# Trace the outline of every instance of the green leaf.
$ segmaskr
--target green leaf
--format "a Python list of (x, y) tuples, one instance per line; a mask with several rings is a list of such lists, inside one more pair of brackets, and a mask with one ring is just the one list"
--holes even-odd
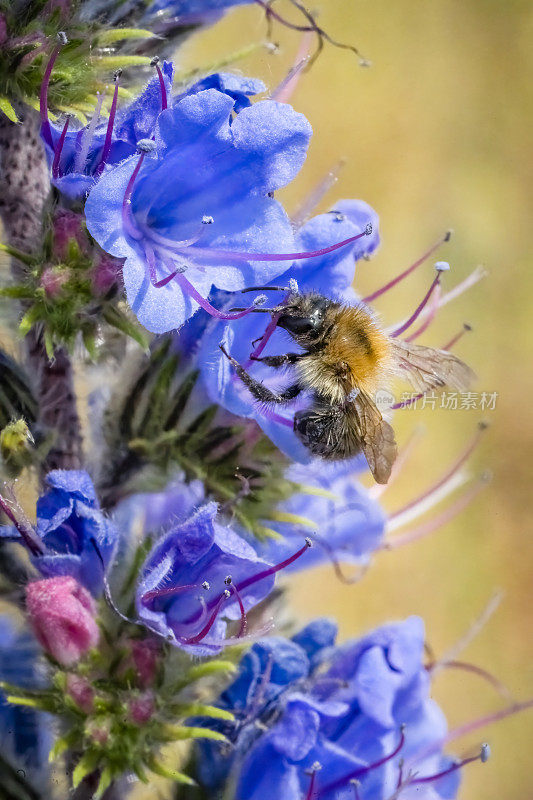
[(19, 324), (19, 331), (22, 336), (26, 336), (32, 328), (35, 322), (39, 319), (40, 315), (40, 310), (38, 306), (34, 305), (24, 314)]
[(15, 299), (32, 299), (36, 296), (32, 288), (21, 286), (14, 286), (4, 287), (0, 288), (0, 297), (3, 297)]
[(234, 714), (227, 710), (219, 708), (215, 706), (196, 703), (189, 704), (172, 706), (173, 713), (186, 717), (195, 717), (200, 716), (229, 721), (234, 721), (235, 717)]
[(128, 318), (126, 315), (113, 306), (108, 305), (104, 307), (102, 315), (106, 322), (131, 338), (139, 344), (144, 350), (148, 350), (149, 343), (147, 337), (139, 326)]
[(16, 123), (20, 123), (18, 118), (15, 110), (9, 100), (4, 96), (0, 96), (0, 109), (8, 118), (11, 122)]
[(75, 768), (72, 775), (72, 782), (73, 788), (76, 788), (86, 776), (95, 771), (99, 761), (99, 754), (94, 750), (88, 750), (82, 757)]
[(95, 64), (95, 68), (99, 70), (107, 70), (112, 71), (121, 68), (125, 68), (129, 66), (149, 66), (151, 61), (151, 57), (134, 55), (128, 56), (102, 56)]
[(94, 800), (100, 800), (106, 790), (111, 784), (114, 776), (112, 771), (109, 767), (105, 767), (101, 775), (96, 791), (93, 796)]
[(236, 669), (235, 664), (230, 661), (224, 660), (214, 660), (209, 662), (199, 664), (191, 668), (183, 678), (173, 686), (173, 693), (176, 693), (192, 683), (202, 679), (223, 673), (232, 674)]
[(167, 767), (153, 757), (147, 760), (147, 765), (151, 771), (161, 776), (179, 783), (191, 786), (195, 786), (198, 784), (194, 780), (185, 774)]
[(226, 736), (219, 732), (206, 728), (190, 726), (192, 727), (168, 724), (161, 727), (159, 732), (165, 740), (179, 741), (183, 741), (191, 739), (206, 739), (224, 742), (228, 741)]
[(9, 245), (0, 242), (0, 251), (4, 252), (29, 266), (33, 266), (37, 263), (36, 259), (29, 255)]
[(151, 31), (142, 29), (130, 28), (111, 28), (97, 33), (96, 39), (99, 45), (105, 45), (128, 39), (154, 38), (155, 34)]

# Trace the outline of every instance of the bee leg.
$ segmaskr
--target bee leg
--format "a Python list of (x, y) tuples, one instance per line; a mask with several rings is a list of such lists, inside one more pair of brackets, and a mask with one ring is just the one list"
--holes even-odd
[(261, 362), (271, 367), (277, 368), (287, 364), (295, 364), (305, 356), (305, 353), (288, 353), (288, 354), (260, 357), (256, 357), (250, 354), (250, 359), (254, 361)]
[(271, 403), (282, 404), (288, 402), (297, 397), (301, 390), (300, 384), (296, 383), (277, 393), (273, 392), (261, 383), (248, 374), (244, 369), (227, 351), (223, 345), (219, 345), (221, 350), (233, 366), (238, 376), (256, 399), (264, 403)]

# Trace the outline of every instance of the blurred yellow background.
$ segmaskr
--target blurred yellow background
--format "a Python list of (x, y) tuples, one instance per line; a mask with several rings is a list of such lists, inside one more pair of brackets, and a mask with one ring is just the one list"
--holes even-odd
[[(290, 102), (309, 118), (315, 133), (305, 168), (283, 197), (291, 209), (342, 156), (348, 163), (319, 210), (325, 210), (341, 198), (364, 198), (381, 214), (382, 247), (376, 257), (358, 267), (357, 288), (366, 294), (415, 260), (447, 227), (456, 230), (452, 241), (437, 254), (453, 266), (445, 279), (446, 288), (455, 285), (480, 263), (490, 271), (487, 279), (452, 305), (447, 306), (422, 341), (441, 346), (468, 320), (475, 328), (456, 348), (480, 376), (476, 389), (499, 392), (496, 410), (485, 414), (493, 424), (471, 465), (475, 474), (488, 467), (494, 472), (493, 482), (459, 518), (424, 541), (378, 555), (366, 577), (356, 586), (341, 585), (328, 567), (290, 582), (293, 607), (302, 622), (320, 614), (337, 616), (344, 639), (390, 619), (419, 614), (425, 618), (428, 639), (438, 655), (444, 653), (467, 629), (497, 588), (506, 593), (498, 611), (462, 657), (495, 672), (519, 699), (533, 695), (533, 630), (531, 608), (533, 549), (530, 523), (533, 378), (533, 334), (527, 324), (532, 312), (531, 194), (533, 162), (526, 148), (532, 125), (533, 5), (517, 0), (316, 0), (320, 23), (334, 37), (356, 45), (374, 65), (361, 69), (351, 53), (328, 46), (310, 72), (304, 75)], [(533, 797), (531, 758), (533, 710), (474, 735), (471, 742), (491, 741), (493, 756), (487, 765), (474, 764), (466, 771), (460, 797), (464, 800), (523, 800)], [(482, 415), (480, 411), (404, 411), (395, 418), (400, 443), (422, 421), (427, 433), (400, 479), (383, 498), (390, 511), (428, 487), (461, 450)], [(244, 7), (229, 13), (221, 23), (193, 38), (178, 55), (178, 67), (187, 68), (212, 61), (265, 35), (264, 17), (258, 8)], [(452, 726), (504, 705), (492, 688), (470, 674), (450, 670), (439, 675), (433, 688)], [(237, 64), (241, 72), (261, 78), (273, 89), (286, 73), (299, 46), (299, 35), (275, 26), (273, 38), (281, 44), (278, 55), (261, 50)], [(414, 308), (430, 283), (433, 261), (376, 304), (388, 324), (402, 318)], [(471, 741), (456, 742), (453, 751), (461, 753)], [(290, 13), (286, 0), (275, 7)]]

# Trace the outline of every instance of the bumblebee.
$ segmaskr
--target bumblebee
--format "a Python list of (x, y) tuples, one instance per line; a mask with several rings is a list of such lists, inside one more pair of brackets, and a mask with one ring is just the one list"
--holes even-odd
[(294, 432), (313, 455), (330, 460), (340, 460), (350, 458), (362, 452), (377, 483), (386, 483), (397, 455), (397, 449), (393, 428), (383, 418), (374, 400), (377, 391), (386, 388), (395, 377), (405, 377), (417, 391), (423, 392), (447, 385), (460, 391), (467, 389), (475, 375), (466, 364), (449, 352), (405, 342), (387, 335), (379, 326), (372, 311), (364, 304), (348, 305), (312, 292), (304, 294), (292, 294), (285, 303), (271, 309), (255, 309), (271, 314), (277, 326), (287, 331), (302, 352), (259, 357), (253, 359), (273, 368), (294, 367), (297, 379), (289, 387), (276, 393), (254, 378), (220, 345), (222, 351), (232, 364), (238, 376), (257, 400), (266, 404), (283, 404), (291, 402), (304, 390), (311, 393), (310, 407), (294, 414)]

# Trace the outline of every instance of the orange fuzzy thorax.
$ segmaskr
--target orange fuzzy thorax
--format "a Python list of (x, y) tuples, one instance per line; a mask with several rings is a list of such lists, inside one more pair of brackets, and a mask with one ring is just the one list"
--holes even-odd
[(307, 387), (334, 402), (342, 402), (355, 387), (372, 396), (383, 382), (390, 362), (390, 348), (388, 337), (380, 330), (370, 313), (363, 307), (342, 306), (331, 310), (331, 326), (325, 341), (325, 347), (316, 355), (311, 353), (300, 362), (298, 370), (300, 379)]

